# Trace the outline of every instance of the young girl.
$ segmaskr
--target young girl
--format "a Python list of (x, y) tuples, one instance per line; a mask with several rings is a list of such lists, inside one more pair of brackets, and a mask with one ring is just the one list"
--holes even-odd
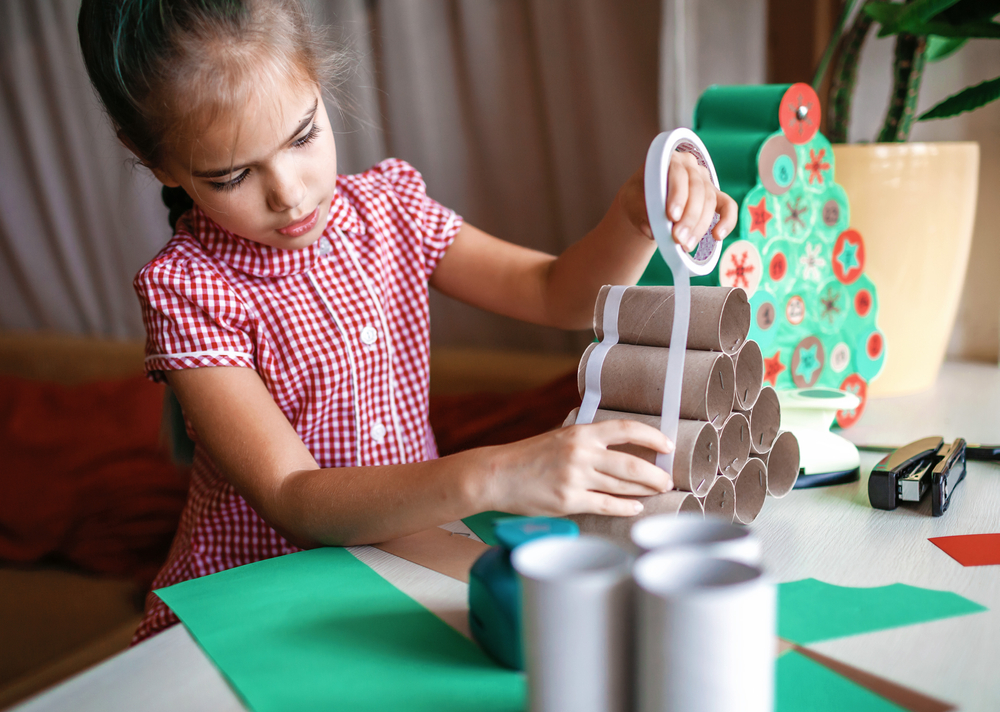
[[(83, 0), (78, 29), (88, 72), (122, 140), (165, 186), (176, 235), (135, 279), (147, 333), (146, 373), (175, 390), (196, 445), (190, 493), (171, 552), (153, 588), (309, 547), (382, 542), (490, 509), (528, 515), (563, 515), (588, 512), (629, 517), (642, 509), (632, 497), (659, 493), (673, 486), (668, 472), (607, 446), (629, 442), (666, 453), (673, 446), (659, 431), (624, 420), (572, 427), (505, 446), (483, 448), (438, 459), (428, 421), (428, 285), (469, 304), (536, 323), (571, 329), (588, 329), (600, 285), (635, 283), (655, 248), (645, 215), (641, 170), (628, 181), (599, 225), (556, 259), (484, 234), (427, 196), (420, 174), (402, 160), (388, 159), (361, 175), (337, 176), (335, 142), (320, 91), (332, 56), (318, 41), (298, 0)], [(676, 240), (691, 249), (717, 210), (722, 215), (713, 235), (721, 240), (736, 222), (735, 205), (685, 153), (671, 161), (668, 206)], [(152, 593), (136, 641), (178, 620)]]

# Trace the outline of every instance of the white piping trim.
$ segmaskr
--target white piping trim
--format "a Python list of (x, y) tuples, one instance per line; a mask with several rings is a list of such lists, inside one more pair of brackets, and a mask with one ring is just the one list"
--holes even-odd
[(349, 336), (313, 275), (311, 271), (307, 271), (306, 275), (344, 339), (351, 369), (352, 393), (352, 398), (354, 409), (354, 419), (356, 442), (356, 465), (361, 466), (360, 446), (361, 439), (359, 415), (360, 411), (357, 378), (357, 369)]
[(210, 350), (206, 351), (190, 352), (170, 354), (156, 354), (149, 356), (144, 359), (144, 364), (152, 360), (162, 358), (193, 358), (217, 356), (226, 356), (253, 359), (251, 354), (245, 352), (217, 350)]
[(395, 373), (393, 368), (394, 350), (387, 321), (382, 307), (377, 297), (371, 280), (361, 267), (359, 260), (350, 242), (339, 228), (335, 227), (335, 232), (349, 255), (366, 288), (379, 316), (386, 345), (388, 365), (389, 399), (390, 414), (400, 459), (405, 461), (405, 453), (400, 425), (395, 400)]

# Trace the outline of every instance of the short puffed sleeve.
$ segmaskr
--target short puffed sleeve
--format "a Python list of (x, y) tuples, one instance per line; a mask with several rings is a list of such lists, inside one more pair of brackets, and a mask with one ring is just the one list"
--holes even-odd
[(464, 220), (456, 212), (442, 205), (427, 195), (426, 183), (420, 173), (406, 161), (390, 158), (377, 165), (375, 170), (379, 171), (386, 180), (397, 197), (400, 205), (419, 234), (424, 260), (425, 275), (429, 278), (462, 226)]
[(147, 376), (156, 381), (164, 381), (164, 371), (217, 366), (255, 367), (253, 340), (251, 336), (252, 321), (247, 308), (217, 271), (206, 261), (170, 250), (169, 246), (139, 272), (134, 281), (134, 286), (140, 301), (147, 336), (145, 367)]

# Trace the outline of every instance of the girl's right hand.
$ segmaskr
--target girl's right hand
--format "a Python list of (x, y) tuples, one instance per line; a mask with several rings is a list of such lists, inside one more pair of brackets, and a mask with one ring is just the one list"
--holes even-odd
[(630, 443), (664, 453), (671, 452), (674, 445), (660, 431), (642, 423), (625, 420), (614, 420), (593, 424), (570, 426), (496, 449), (486, 493), (490, 508), (515, 514), (557, 516), (581, 513), (593, 513), (616, 516), (634, 516), (642, 510), (641, 502), (628, 498), (659, 494), (673, 488), (671, 475), (655, 465), (627, 453), (609, 450), (608, 446)]

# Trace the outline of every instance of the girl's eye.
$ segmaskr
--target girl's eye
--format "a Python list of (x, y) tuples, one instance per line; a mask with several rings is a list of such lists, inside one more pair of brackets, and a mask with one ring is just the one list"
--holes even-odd
[(234, 189), (242, 183), (249, 175), (249, 169), (244, 169), (237, 177), (225, 182), (219, 182), (211, 181), (211, 184), (214, 189), (218, 191), (226, 191)]
[(308, 133), (295, 141), (292, 145), (295, 147), (299, 147), (304, 146), (313, 141), (320, 132), (320, 128), (317, 123), (313, 123)]

